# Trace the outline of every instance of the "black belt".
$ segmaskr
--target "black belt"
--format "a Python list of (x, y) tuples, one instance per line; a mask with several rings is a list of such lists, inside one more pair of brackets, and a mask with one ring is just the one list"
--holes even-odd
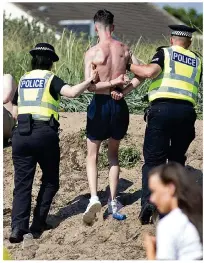
[(49, 121), (40, 120), (36, 120), (32, 119), (32, 123), (34, 123), (39, 124), (37, 123), (41, 124), (44, 123), (45, 124), (49, 124)]
[(39, 128), (37, 127), (49, 126), (49, 121), (37, 120), (32, 120), (32, 127)]
[(194, 107), (194, 106), (191, 102), (183, 100), (178, 99), (166, 98), (159, 98), (157, 99), (156, 99), (150, 103), (150, 105), (154, 105), (158, 103), (167, 103), (165, 102), (170, 103), (177, 104), (188, 105)]

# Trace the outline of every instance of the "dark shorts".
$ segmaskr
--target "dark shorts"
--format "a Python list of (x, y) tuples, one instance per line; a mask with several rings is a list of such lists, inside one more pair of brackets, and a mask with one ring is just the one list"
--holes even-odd
[(129, 112), (128, 107), (124, 99), (117, 101), (112, 99), (110, 95), (102, 95), (96, 94), (93, 98), (90, 104), (87, 109), (87, 124), (86, 129), (87, 137), (91, 140), (105, 140), (111, 137), (116, 140), (120, 140), (123, 139), (127, 132), (129, 123)]

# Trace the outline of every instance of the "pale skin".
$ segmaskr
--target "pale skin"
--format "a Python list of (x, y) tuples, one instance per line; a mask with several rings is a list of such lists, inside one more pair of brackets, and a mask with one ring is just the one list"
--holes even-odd
[[(178, 207), (178, 202), (177, 198), (175, 194), (176, 189), (174, 184), (170, 183), (166, 185), (163, 184), (160, 179), (158, 174), (156, 173), (152, 175), (151, 175), (149, 179), (149, 188), (151, 191), (150, 201), (155, 205), (160, 212), (166, 214)], [(147, 259), (150, 260), (155, 260), (156, 258), (156, 238), (147, 233), (145, 233), (144, 238), (144, 246), (146, 251)]]
[(14, 79), (13, 78), (10, 74), (4, 74), (3, 79), (3, 102), (4, 106), (12, 115), (15, 120), (17, 117), (17, 106), (13, 105), (12, 102), (15, 92), (17, 88), (17, 84), (16, 84)]
[[(100, 23), (95, 23), (95, 29), (99, 37), (99, 43), (93, 47), (88, 50), (85, 55), (85, 79), (88, 79), (91, 73), (93, 63), (98, 72), (99, 76), (99, 82), (96, 86), (95, 91), (96, 94), (105, 94), (109, 95), (113, 91), (116, 86), (122, 89), (124, 84), (126, 84), (126, 80), (125, 76), (126, 70), (126, 65), (131, 61), (136, 64), (139, 64), (138, 60), (130, 54), (129, 48), (121, 42), (114, 40), (111, 36), (111, 34), (114, 29), (114, 24), (106, 27)], [(97, 167), (98, 155), (101, 143), (101, 141), (87, 139), (87, 174), (91, 196), (97, 196)], [(118, 153), (120, 142), (119, 140), (114, 140), (113, 138), (109, 138), (108, 143), (109, 176), (110, 190), (110, 196), (111, 200), (116, 199), (117, 188), (119, 177), (119, 168)], [(139, 85), (140, 81), (135, 78), (132, 82), (135, 87)], [(99, 85), (105, 82), (107, 83), (105, 88)], [(89, 91), (93, 91), (90, 88)]]

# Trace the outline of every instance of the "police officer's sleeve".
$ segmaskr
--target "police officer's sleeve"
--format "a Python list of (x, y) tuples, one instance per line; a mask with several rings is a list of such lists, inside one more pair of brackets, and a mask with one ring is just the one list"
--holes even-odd
[(12, 104), (17, 106), (18, 104), (18, 89), (17, 89), (13, 98), (12, 103)]
[(153, 57), (150, 63), (151, 64), (158, 64), (161, 68), (163, 71), (164, 67), (164, 53), (163, 49), (158, 50), (157, 52)]
[(56, 76), (54, 76), (51, 83), (50, 88), (50, 94), (51, 94), (53, 98), (57, 100), (58, 99), (58, 95), (60, 95), (60, 92), (63, 86), (67, 84), (68, 83), (66, 83), (60, 78)]

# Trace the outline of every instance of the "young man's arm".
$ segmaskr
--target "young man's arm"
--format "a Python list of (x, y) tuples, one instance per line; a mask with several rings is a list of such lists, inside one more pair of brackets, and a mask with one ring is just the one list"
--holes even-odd
[[(128, 94), (134, 89), (138, 87), (143, 81), (143, 79), (138, 77), (139, 76), (135, 76), (129, 83), (129, 84), (124, 87), (122, 92), (112, 91), (111, 94), (113, 99), (118, 100), (122, 98)], [(128, 64), (132, 64), (133, 63), (137, 65), (139, 65), (141, 62), (133, 55), (131, 51), (128, 50), (128, 55), (129, 57)]]

